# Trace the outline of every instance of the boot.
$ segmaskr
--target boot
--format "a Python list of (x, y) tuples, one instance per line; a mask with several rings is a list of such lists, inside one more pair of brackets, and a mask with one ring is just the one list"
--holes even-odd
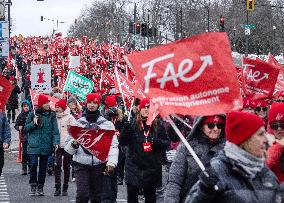
[(23, 165), (22, 168), (21, 176), (22, 175), (27, 175), (27, 165)]
[(63, 184), (62, 192), (62, 196), (68, 196), (68, 191), (67, 193), (68, 188), (68, 184)]
[(55, 189), (54, 196), (60, 196), (61, 192), (61, 185), (60, 184), (56, 184), (55, 187), (56, 191)]
[(38, 185), (37, 192), (38, 196), (44, 196), (43, 187), (43, 185)]
[(33, 183), (35, 184), (31, 184), (31, 190), (29, 194), (31, 196), (35, 196), (36, 195), (37, 185), (38, 184)]

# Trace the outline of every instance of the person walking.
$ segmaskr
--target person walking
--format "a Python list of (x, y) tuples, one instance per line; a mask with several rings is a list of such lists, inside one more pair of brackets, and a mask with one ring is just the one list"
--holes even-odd
[[(220, 115), (211, 116), (199, 117), (193, 127), (187, 139), (189, 143), (198, 156), (204, 164), (206, 168), (206, 166), (210, 165), (210, 161), (213, 157), (217, 155), (220, 150), (223, 149), (225, 141), (225, 116)], [(167, 203), (173, 203), (184, 202), (187, 195), (192, 186), (198, 181), (198, 175), (202, 172), (195, 161), (191, 155), (188, 151), (184, 144), (180, 144), (179, 146), (173, 162), (170, 168), (168, 184), (167, 183), (164, 202)]]
[(28, 168), (31, 169), (28, 166), (29, 162), (29, 158), (27, 150), (28, 144), (28, 135), (27, 133), (23, 133), (23, 129), (25, 125), (26, 121), (27, 118), (32, 109), (31, 104), (28, 100), (23, 100), (21, 105), (22, 107), (22, 111), (18, 116), (16, 120), (15, 129), (19, 131), (21, 137), (22, 147), (22, 170), (21, 174), (23, 175), (27, 175), (27, 170)]
[(8, 122), (10, 123), (12, 117), (12, 123), (15, 123), (16, 111), (17, 108), (18, 110), (18, 94), (22, 93), (17, 83), (16, 79), (12, 76), (10, 76), (9, 80), (12, 85), (13, 85), (13, 89), (6, 105), (7, 114)]
[[(65, 140), (68, 135), (68, 126), (75, 122), (76, 121), (74, 117), (70, 114), (70, 110), (67, 107), (66, 102), (64, 99), (60, 99), (55, 105), (56, 109), (56, 112), (57, 122), (60, 134), (60, 144), (58, 148), (55, 152), (55, 168), (54, 172), (55, 176), (55, 191), (54, 196), (59, 196), (61, 193), (61, 186), (62, 186), (62, 191), (62, 196), (67, 196), (68, 184), (70, 176), (70, 168), (72, 157), (73, 156), (69, 154), (64, 150), (65, 144)], [(63, 185), (62, 185), (61, 184), (61, 169), (63, 165), (64, 176), (63, 179)]]
[[(104, 174), (108, 175), (113, 173), (118, 161), (118, 142), (117, 137), (118, 136), (114, 135), (110, 146), (108, 155), (106, 161), (102, 161), (88, 151), (86, 149), (70, 136), (67, 137), (65, 141), (65, 149), (69, 154), (73, 155), (73, 163), (75, 167), (76, 187), (76, 203), (88, 203), (89, 201), (92, 203), (99, 203), (103, 202), (102, 199), (103, 192)], [(89, 93), (86, 98), (86, 110), (81, 118), (76, 122), (80, 127), (89, 128), (109, 130), (115, 130), (113, 123), (107, 120), (102, 116), (100, 114), (98, 108), (101, 102), (101, 98), (99, 94), (95, 93)]]
[(60, 140), (58, 127), (55, 113), (51, 111), (48, 98), (45, 95), (41, 94), (38, 97), (38, 108), (36, 109), (35, 114), (33, 112), (29, 114), (24, 127), (23, 133), (28, 133), (28, 152), (30, 160), (30, 178), (29, 182), (31, 187), (30, 195), (33, 196), (35, 195), (44, 196), (43, 190), (45, 182), (47, 166), (48, 156), (52, 154), (54, 149), (57, 150)]
[(227, 115), (226, 122), (226, 141), (224, 149), (218, 155), (218, 156), (212, 159), (209, 167), (206, 167), (206, 175), (203, 171), (199, 176), (199, 180), (191, 189), (185, 202), (190, 203), (247, 203), (257, 202), (268, 203), (283, 202), (283, 191), (279, 186), (277, 179), (273, 172), (267, 168), (264, 161), (266, 156), (268, 140), (266, 136), (264, 121), (256, 115), (244, 112), (232, 112)]

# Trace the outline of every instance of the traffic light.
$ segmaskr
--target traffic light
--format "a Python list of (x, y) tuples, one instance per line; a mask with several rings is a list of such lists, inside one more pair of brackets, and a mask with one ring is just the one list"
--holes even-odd
[(224, 25), (225, 21), (223, 16), (221, 14), (220, 19), (220, 31), (225, 31), (225, 26)]
[(134, 23), (133, 22), (129, 22), (129, 33), (132, 33), (133, 35), (134, 31), (133, 33), (134, 29), (133, 31)]
[(141, 35), (142, 37), (146, 37), (147, 36), (148, 28), (148, 24), (146, 23), (142, 23), (141, 26)]
[(254, 0), (247, 0), (247, 11), (254, 11), (254, 7), (255, 3)]
[(136, 30), (135, 34), (140, 34), (141, 32), (141, 25), (138, 21), (136, 24), (135, 22), (135, 32)]
[(41, 16), (41, 21), (43, 21), (43, 16)]

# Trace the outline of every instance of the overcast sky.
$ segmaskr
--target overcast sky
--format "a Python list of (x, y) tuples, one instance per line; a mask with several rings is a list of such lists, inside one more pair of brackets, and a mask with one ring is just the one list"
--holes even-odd
[[(83, 8), (90, 4), (95, 0), (46, 0), (42, 1), (32, 0), (12, 0), (11, 12), (11, 16), (13, 20), (14, 26), (12, 33), (12, 36), (20, 34), (24, 36), (43, 36), (48, 34), (50, 35), (53, 29), (56, 29), (56, 20), (61, 21), (66, 23), (63, 24), (59, 24), (59, 29), (63, 34), (65, 36), (69, 27), (80, 14)], [(46, 20), (40, 22), (40, 16), (44, 16), (44, 18), (54, 19), (54, 22)]]

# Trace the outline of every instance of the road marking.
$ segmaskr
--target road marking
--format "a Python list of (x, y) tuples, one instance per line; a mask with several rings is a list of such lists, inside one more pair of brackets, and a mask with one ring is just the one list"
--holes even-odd
[(0, 203), (10, 203), (10, 199), (9, 195), (7, 191), (7, 187), (4, 176), (3, 177), (3, 173), (0, 177)]

